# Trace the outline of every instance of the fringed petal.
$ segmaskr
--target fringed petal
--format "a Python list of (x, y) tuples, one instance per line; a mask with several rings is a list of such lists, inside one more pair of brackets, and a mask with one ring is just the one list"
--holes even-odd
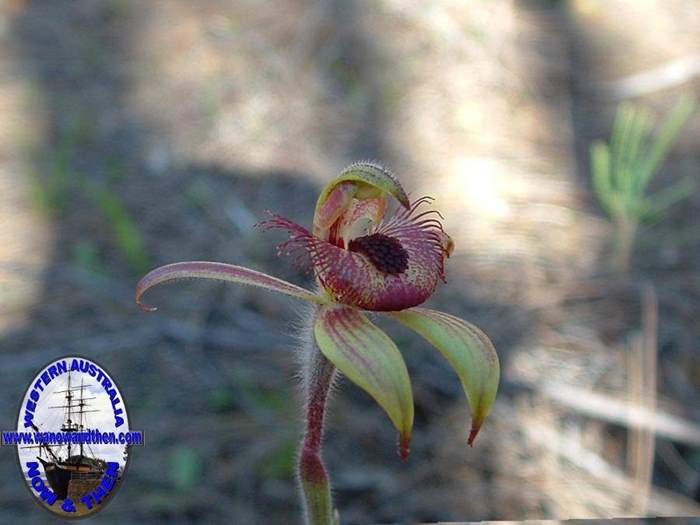
[(338, 302), (373, 311), (393, 311), (406, 309), (423, 303), (433, 292), (439, 278), (444, 279), (444, 258), (449, 254), (445, 239), (449, 239), (442, 229), (438, 213), (433, 211), (418, 213), (420, 205), (430, 202), (430, 198), (423, 198), (372, 230), (370, 234), (353, 240), (346, 249), (315, 237), (303, 227), (281, 216), (273, 215), (271, 219), (262, 223), (263, 227), (286, 229), (290, 234), (290, 239), (278, 247), (281, 253), (295, 253), (299, 259), (306, 255), (317, 278), (324, 287)]

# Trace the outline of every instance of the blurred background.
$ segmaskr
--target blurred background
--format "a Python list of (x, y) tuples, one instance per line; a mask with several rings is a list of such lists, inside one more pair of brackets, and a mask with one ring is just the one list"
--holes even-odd
[[(395, 455), (395, 432), (380, 408), (355, 386), (344, 381), (332, 403), (325, 452), (344, 524), (404, 522), (700, 514), (700, 190), (695, 190), (700, 163), (700, 115), (691, 98), (700, 88), (700, 4), (695, 0), (414, 0), (344, 1), (162, 0), (42, 1), (4, 0), (0, 6), (0, 372), (2, 429), (13, 428), (22, 391), (42, 364), (65, 353), (78, 353), (95, 359), (119, 381), (135, 429), (146, 431), (146, 447), (135, 449), (121, 491), (99, 518), (102, 523), (169, 522), (293, 523), (300, 519), (293, 465), (300, 432), (294, 345), (288, 334), (298, 320), (298, 303), (253, 289), (193, 282), (154, 291), (148, 299), (162, 308), (155, 314), (141, 313), (132, 302), (135, 282), (147, 269), (177, 260), (206, 259), (245, 265), (308, 286), (312, 278), (274, 254), (281, 237), (252, 228), (268, 208), (308, 225), (319, 188), (353, 160), (377, 159), (393, 169), (413, 196), (432, 194), (456, 243), (447, 278), (429, 304), (479, 324), (492, 338), (502, 359), (501, 395), (474, 448), (465, 446), (470, 414), (458, 380), (441, 356), (419, 337), (392, 325), (385, 325), (403, 352), (412, 378), (417, 411), (411, 456), (405, 464)], [(27, 494), (10, 448), (0, 454), (2, 518), (42, 523), (46, 518)]]

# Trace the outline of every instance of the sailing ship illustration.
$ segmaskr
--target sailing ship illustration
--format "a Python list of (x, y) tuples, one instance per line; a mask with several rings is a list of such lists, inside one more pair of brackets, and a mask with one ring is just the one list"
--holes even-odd
[[(69, 441), (61, 445), (54, 445), (43, 443), (28, 446), (23, 448), (37, 448), (39, 452), (37, 457), (42, 465), (49, 485), (58, 498), (62, 500), (70, 496), (75, 497), (80, 494), (84, 494), (96, 488), (102, 478), (107, 467), (106, 461), (95, 456), (91, 449), (90, 445), (81, 443), (75, 444)], [(86, 430), (86, 413), (99, 411), (89, 407), (88, 402), (96, 397), (85, 397), (85, 390), (88, 386), (81, 380), (80, 386), (72, 386), (70, 371), (68, 372), (67, 385), (66, 389), (55, 392), (55, 394), (64, 394), (65, 404), (48, 407), (52, 409), (64, 409), (64, 419), (59, 431), (68, 433), (79, 432)], [(35, 432), (40, 432), (38, 426), (31, 424)]]

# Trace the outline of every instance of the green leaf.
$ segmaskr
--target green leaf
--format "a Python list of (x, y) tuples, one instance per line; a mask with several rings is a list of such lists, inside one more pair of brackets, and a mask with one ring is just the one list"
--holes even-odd
[(173, 483), (178, 489), (186, 491), (192, 489), (199, 479), (202, 471), (202, 463), (200, 458), (196, 451), (188, 447), (181, 446), (175, 449), (172, 454), (170, 463), (171, 467), (171, 479)]
[(670, 207), (678, 202), (687, 198), (694, 193), (696, 186), (695, 180), (692, 177), (688, 176), (679, 180), (675, 183), (667, 187), (648, 197), (643, 210), (643, 218), (648, 219), (661, 214)]
[(321, 352), (350, 380), (371, 395), (384, 410), (400, 433), (400, 453), (402, 458), (407, 457), (414, 414), (413, 397), (408, 373), (403, 359), (397, 347), (387, 335), (367, 319), (365, 315), (355, 308), (335, 305), (321, 307), (315, 326), (315, 337)]
[(95, 193), (96, 200), (101, 210), (111, 227), (118, 247), (123, 253), (130, 266), (137, 274), (145, 271), (149, 267), (148, 257), (142, 235), (135, 221), (122, 201), (117, 195), (105, 189), (99, 189)]
[(611, 216), (615, 214), (615, 194), (612, 187), (610, 168), (610, 153), (608, 145), (601, 141), (595, 141), (590, 148), (590, 157), (593, 187), (596, 194), (602, 206), (605, 210)]
[(625, 166), (628, 171), (631, 182), (630, 193), (636, 196), (641, 194), (641, 190), (636, 183), (638, 179), (637, 173), (640, 164), (644, 157), (643, 151), (647, 147), (649, 135), (652, 127), (653, 122), (651, 114), (644, 108), (637, 108), (635, 114), (634, 124), (630, 132), (630, 136), (629, 143), (625, 150), (624, 155), (626, 162)]
[(264, 479), (292, 479), (294, 475), (297, 459), (297, 443), (295, 438), (289, 438), (283, 439), (280, 443), (265, 452), (255, 466), (256, 469)]
[(458, 375), (469, 402), (472, 416), (472, 426), (468, 441), (471, 446), (495, 400), (499, 381), (500, 369), (498, 357), (492, 343), (479, 328), (452, 315), (424, 308), (414, 308), (388, 314), (420, 334), (438, 349), (449, 362)]
[(638, 178), (639, 188), (643, 191), (666, 158), (675, 140), (681, 129), (695, 109), (695, 100), (693, 96), (689, 95), (684, 95), (680, 99), (670, 115), (664, 123), (650, 147), (649, 153), (639, 167)]
[(104, 267), (100, 259), (98, 250), (94, 243), (89, 240), (78, 240), (72, 248), (72, 257), (76, 265), (90, 272), (98, 273), (104, 271)]
[(211, 409), (216, 412), (226, 412), (232, 410), (236, 405), (236, 397), (232, 389), (222, 386), (218, 386), (210, 390), (207, 397), (208, 404)]
[(632, 121), (634, 113), (633, 107), (627, 103), (623, 103), (617, 111), (613, 127), (610, 144), (611, 162), (611, 174), (613, 187), (619, 192), (624, 194), (624, 187), (622, 161), (631, 121)]
[(269, 275), (243, 267), (223, 263), (200, 261), (191, 261), (169, 264), (151, 271), (138, 282), (135, 296), (136, 302), (142, 309), (153, 312), (156, 308), (142, 303), (142, 296), (149, 290), (155, 286), (177, 280), (190, 278), (214, 280), (256, 286), (317, 303), (325, 304), (327, 300), (320, 296), (293, 284)]

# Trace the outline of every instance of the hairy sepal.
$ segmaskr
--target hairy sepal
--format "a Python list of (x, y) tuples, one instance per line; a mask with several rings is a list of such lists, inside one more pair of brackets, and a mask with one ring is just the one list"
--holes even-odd
[(182, 279), (206, 279), (254, 286), (317, 303), (326, 304), (327, 299), (291, 283), (263, 273), (243, 267), (223, 263), (203, 261), (191, 261), (170, 264), (154, 269), (142, 278), (137, 284), (135, 298), (138, 305), (146, 311), (153, 311), (157, 308), (142, 303), (142, 297), (150, 289), (158, 285)]
[(457, 317), (445, 313), (423, 308), (414, 308), (399, 312), (391, 312), (390, 316), (417, 332), (438, 349), (453, 367), (458, 376), (469, 401), (473, 423), (467, 442), (472, 445), (495, 400), (499, 382), (500, 370), (499, 360), (493, 345), (487, 336), (477, 327)]
[(381, 330), (367, 319), (365, 315), (355, 308), (336, 305), (320, 307), (314, 331), (317, 343), (321, 351), (345, 376), (375, 399), (385, 411), (400, 434), (400, 454), (403, 459), (407, 458), (414, 415), (413, 399), (409, 376), (403, 358), (393, 341)]

